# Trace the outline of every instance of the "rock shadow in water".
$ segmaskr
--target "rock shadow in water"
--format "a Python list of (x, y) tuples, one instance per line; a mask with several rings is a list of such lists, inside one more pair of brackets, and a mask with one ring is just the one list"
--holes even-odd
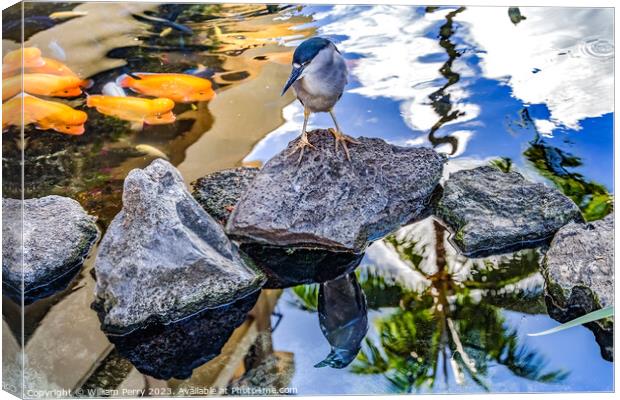
[(293, 287), (301, 284), (320, 283), (333, 280), (355, 270), (362, 260), (364, 253), (336, 252), (323, 249), (276, 246), (265, 245), (258, 243), (243, 243), (240, 247), (241, 251), (248, 255), (267, 277), (267, 281), (263, 287), (272, 289)]
[(23, 294), (23, 305), (29, 305), (37, 301), (51, 296), (68, 288), (71, 283), (81, 270), (83, 263), (79, 261), (76, 265), (68, 267), (68, 270), (60, 276), (45, 284), (22, 292), (21, 288), (15, 287), (8, 283), (4, 278), (2, 284), (2, 289), (5, 295), (17, 304), (21, 304)]
[(171, 324), (150, 326), (136, 330), (124, 336), (108, 335), (108, 339), (115, 345), (118, 352), (127, 359), (142, 373), (158, 379), (186, 379), (190, 377), (194, 369), (216, 357), (232, 334), (235, 329), (245, 321), (247, 314), (257, 301), (260, 292), (256, 292), (231, 304), (212, 309), (206, 309), (192, 316)]

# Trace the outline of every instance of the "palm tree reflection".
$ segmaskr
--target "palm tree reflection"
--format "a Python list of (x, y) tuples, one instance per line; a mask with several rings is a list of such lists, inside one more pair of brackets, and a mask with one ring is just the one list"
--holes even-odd
[(453, 22), (455, 16), (464, 11), (466, 7), (460, 7), (446, 15), (446, 22), (440, 27), (439, 36), (439, 44), (446, 52), (449, 57), (439, 70), (441, 74), (447, 81), (442, 87), (429, 95), (433, 109), (441, 117), (431, 128), (428, 135), (429, 140), (434, 147), (448, 142), (451, 146), (451, 150), (449, 154), (454, 155), (458, 148), (458, 138), (449, 135), (443, 136), (435, 136), (436, 132), (445, 124), (456, 119), (465, 114), (457, 109), (453, 109), (453, 105), (448, 90), (449, 87), (457, 83), (460, 79), (460, 75), (452, 69), (453, 62), (462, 55), (456, 49), (456, 44), (450, 40), (454, 33)]
[[(419, 291), (404, 290), (395, 311), (377, 322), (378, 342), (367, 337), (364, 347), (351, 367), (352, 372), (359, 374), (383, 374), (399, 392), (410, 392), (415, 389), (432, 388), (441, 376), (447, 386), (451, 378), (459, 384), (469, 380), (485, 390), (490, 389), (485, 377), (491, 364), (503, 365), (516, 376), (541, 382), (560, 382), (568, 375), (564, 371), (548, 370), (544, 358), (520, 343), (516, 330), (507, 327), (499, 305), (506, 309), (521, 309), (522, 300), (529, 300), (533, 312), (544, 312), (540, 305), (540, 286), (537, 282), (539, 253), (533, 249), (495, 259), (470, 260), (458, 255), (446, 244), (447, 232), (437, 221), (430, 221), (425, 225), (428, 230), (424, 236), (419, 228), (404, 233), (400, 232), (385, 239), (407, 265), (421, 274), (428, 282), (426, 289)], [(362, 275), (362, 286), (366, 289), (367, 279)], [(528, 287), (527, 282), (534, 283), (535, 288)], [(370, 305), (373, 301), (367, 290)]]

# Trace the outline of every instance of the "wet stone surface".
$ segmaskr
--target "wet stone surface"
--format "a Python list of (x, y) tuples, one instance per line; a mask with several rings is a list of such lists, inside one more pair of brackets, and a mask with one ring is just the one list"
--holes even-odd
[[(324, 282), (338, 277), (354, 270), (359, 264), (364, 254), (345, 252), (338, 252), (315, 248), (296, 248), (281, 246), (273, 246), (255, 242), (241, 243), (240, 249), (252, 259), (255, 263), (265, 274), (267, 278), (264, 288), (285, 288), (308, 283)], [(194, 190), (192, 194), (209, 214), (223, 223), (227, 221), (228, 217), (242, 195), (259, 171), (257, 168), (242, 167), (215, 172), (199, 179), (193, 183)]]
[[(584, 224), (571, 223), (559, 230), (556, 234), (545, 257), (543, 271), (546, 282), (546, 301), (548, 311), (551, 317), (561, 322), (565, 322), (595, 310), (614, 304), (614, 284), (613, 280), (614, 260), (613, 228), (614, 222), (613, 213), (601, 220)], [(603, 357), (608, 360), (613, 360), (613, 322), (609, 319), (596, 321), (585, 325), (593, 331), (600, 346)]]
[[(55, 195), (23, 200), (3, 199), (3, 285), (8, 295), (20, 300), (22, 279), (24, 284), (24, 300), (27, 304), (37, 298), (45, 297), (65, 286), (79, 269), (98, 236), (98, 230), (95, 223), (95, 218), (87, 214), (78, 202), (70, 198)], [(22, 203), (23, 205), (23, 231), (22, 228)], [(22, 231), (23, 233), (23, 253), (22, 250)]]
[(315, 247), (343, 251), (362, 252), (369, 243), (388, 234), (404, 224), (418, 219), (428, 211), (430, 199), (440, 179), (445, 158), (429, 148), (404, 148), (391, 145), (380, 139), (358, 138), (360, 144), (350, 146), (351, 162), (346, 161), (343, 150), (335, 151), (333, 136), (326, 129), (309, 132), (309, 140), (317, 149), (306, 150), (302, 161), (298, 165), (298, 154), (290, 155), (295, 141), (265, 164), (242, 197), (229, 218), (227, 229), (230, 235), (241, 241), (255, 241), (278, 246)]
[(259, 393), (267, 388), (271, 389), (282, 390), (288, 388), (295, 372), (295, 367), (294, 358), (291, 353), (277, 352), (265, 357), (261, 363), (248, 371), (241, 377), (231, 382), (228, 387), (228, 391), (233, 395), (249, 396), (250, 394)]
[(572, 221), (583, 221), (579, 209), (575, 203), (558, 191), (543, 184), (530, 182), (517, 172), (503, 172), (496, 167), (484, 166), (469, 170), (462, 170), (451, 174), (444, 187), (444, 193), (437, 206), (437, 214), (454, 232), (453, 241), (465, 256), (476, 257), (535, 247), (549, 240), (558, 229)]
[(113, 220), (101, 243), (95, 265), (97, 281), (95, 302), (93, 306), (102, 316), (102, 327), (109, 332), (126, 332), (146, 323), (164, 323), (178, 320), (206, 308), (214, 308), (234, 301), (258, 290), (264, 282), (264, 275), (247, 263), (234, 245), (229, 241), (220, 225), (204, 211), (188, 192), (178, 171), (168, 162), (157, 159), (146, 168), (131, 171), (125, 181), (123, 196), (123, 209)]
[(80, 390), (84, 393), (97, 393), (97, 391), (106, 390), (113, 390), (117, 388), (129, 374), (132, 369), (132, 364), (120, 355), (116, 349), (109, 354), (108, 354), (98, 367), (88, 379), (81, 387)]
[(229, 216), (239, 199), (250, 183), (259, 172), (259, 168), (240, 167), (240, 168), (218, 171), (201, 178), (192, 183), (193, 189), (192, 195), (211, 216), (223, 224), (226, 224)]

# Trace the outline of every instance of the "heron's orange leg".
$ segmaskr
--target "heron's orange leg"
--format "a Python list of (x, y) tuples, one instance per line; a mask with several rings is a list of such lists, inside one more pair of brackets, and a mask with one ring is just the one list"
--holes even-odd
[(348, 148), (346, 143), (356, 144), (360, 144), (360, 142), (344, 134), (340, 129), (334, 114), (333, 110), (330, 109), (329, 112), (333, 120), (335, 125), (335, 129), (331, 128), (329, 129), (330, 133), (334, 136), (335, 142), (335, 149), (337, 153), (339, 144), (341, 144), (344, 150), (347, 160), (350, 161), (350, 156)]
[(290, 156), (294, 154), (298, 151), (300, 152), (299, 158), (298, 160), (298, 164), (301, 163), (305, 148), (308, 147), (312, 149), (316, 149), (317, 148), (308, 141), (306, 129), (308, 120), (310, 115), (310, 111), (306, 108), (304, 108), (304, 125), (303, 123), (302, 133), (300, 138), (294, 146), (293, 150), (287, 155)]

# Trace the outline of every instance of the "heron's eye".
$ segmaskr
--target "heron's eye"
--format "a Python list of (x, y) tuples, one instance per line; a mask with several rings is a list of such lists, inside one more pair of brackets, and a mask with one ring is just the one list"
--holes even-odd
[(302, 67), (301, 66), (299, 63), (293, 63), (293, 67), (298, 68)]

